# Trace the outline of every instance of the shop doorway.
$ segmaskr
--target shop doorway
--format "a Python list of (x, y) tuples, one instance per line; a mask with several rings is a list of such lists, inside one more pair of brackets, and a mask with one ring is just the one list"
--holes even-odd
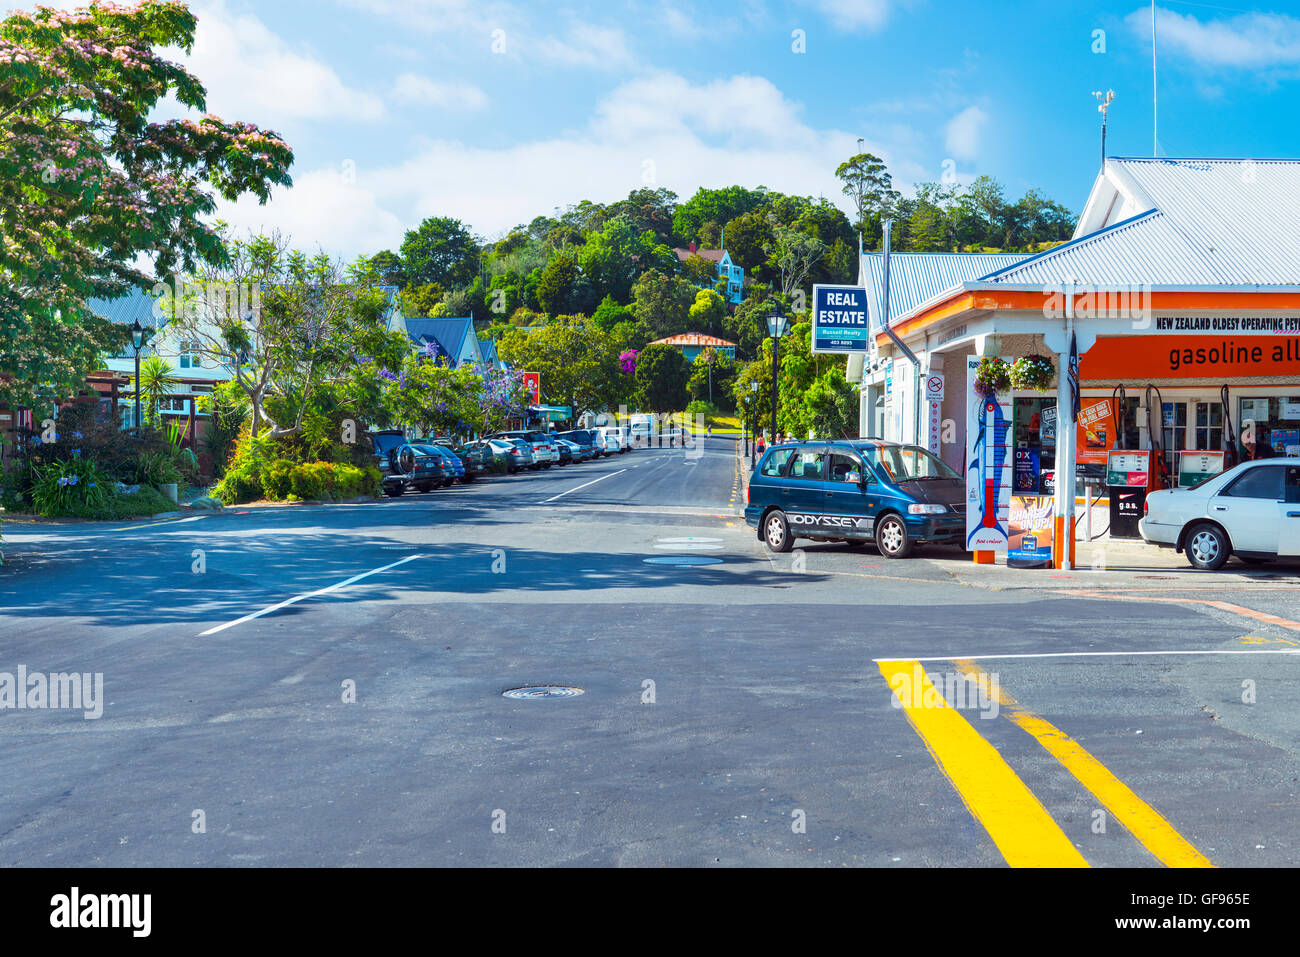
[(1054, 493), (1054, 478), (1057, 432), (1056, 397), (1021, 397), (1015, 399), (1013, 405), (1014, 466), (1013, 479), (1013, 493), (1020, 495), (1049, 495)]

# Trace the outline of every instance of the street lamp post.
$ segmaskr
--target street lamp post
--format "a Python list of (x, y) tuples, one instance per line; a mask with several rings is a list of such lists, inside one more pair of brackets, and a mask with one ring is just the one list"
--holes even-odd
[(779, 340), (788, 330), (789, 323), (781, 308), (779, 301), (770, 299), (771, 312), (767, 319), (769, 334), (773, 342), (772, 370), (771, 405), (771, 438), (774, 443), (777, 432), (777, 398), (778, 394), (777, 383), (779, 372)]
[(144, 329), (137, 320), (133, 325), (131, 331), (134, 350), (135, 368), (134, 429), (139, 430), (141, 426), (141, 395), (140, 372), (140, 355), (144, 342)]

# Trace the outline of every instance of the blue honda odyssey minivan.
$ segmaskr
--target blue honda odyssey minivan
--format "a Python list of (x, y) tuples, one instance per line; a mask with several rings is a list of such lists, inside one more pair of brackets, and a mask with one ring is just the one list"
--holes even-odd
[(761, 459), (750, 479), (745, 519), (772, 551), (789, 552), (796, 539), (845, 543), (856, 547), (874, 541), (882, 555), (891, 558), (906, 558), (917, 545), (925, 543), (963, 544), (965, 533), (965, 486), (959, 474), (923, 448), (871, 439), (790, 443), (772, 447)]

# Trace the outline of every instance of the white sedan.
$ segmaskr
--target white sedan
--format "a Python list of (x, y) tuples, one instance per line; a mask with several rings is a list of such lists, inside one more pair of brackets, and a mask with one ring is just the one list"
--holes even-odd
[(1219, 569), (1233, 553), (1248, 562), (1300, 555), (1300, 457), (1247, 461), (1190, 489), (1159, 490), (1148, 495), (1139, 529), (1145, 541), (1185, 552), (1192, 565), (1203, 570)]

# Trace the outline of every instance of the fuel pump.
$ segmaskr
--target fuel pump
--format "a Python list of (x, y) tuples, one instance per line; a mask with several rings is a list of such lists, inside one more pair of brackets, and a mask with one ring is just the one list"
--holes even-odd
[(1225, 446), (1224, 451), (1224, 471), (1237, 465), (1238, 455), (1238, 447), (1235, 432), (1233, 427), (1230, 406), (1229, 387), (1225, 383), (1221, 389), (1221, 396), (1223, 413)]
[(1146, 497), (1151, 490), (1155, 477), (1152, 459), (1161, 460), (1160, 452), (1154, 449), (1142, 450), (1127, 450), (1113, 449), (1108, 452), (1107, 477), (1110, 524), (1110, 534), (1111, 538), (1136, 539), (1141, 538), (1138, 523), (1143, 516)]
[[(1148, 438), (1151, 451), (1155, 453), (1155, 467), (1151, 474), (1156, 483), (1150, 488), (1155, 489), (1171, 487), (1170, 470), (1165, 458), (1162, 445), (1163, 429), (1163, 399), (1158, 387), (1150, 383), (1146, 389), (1145, 395), (1148, 423)], [(1154, 392), (1155, 402), (1151, 401)]]

